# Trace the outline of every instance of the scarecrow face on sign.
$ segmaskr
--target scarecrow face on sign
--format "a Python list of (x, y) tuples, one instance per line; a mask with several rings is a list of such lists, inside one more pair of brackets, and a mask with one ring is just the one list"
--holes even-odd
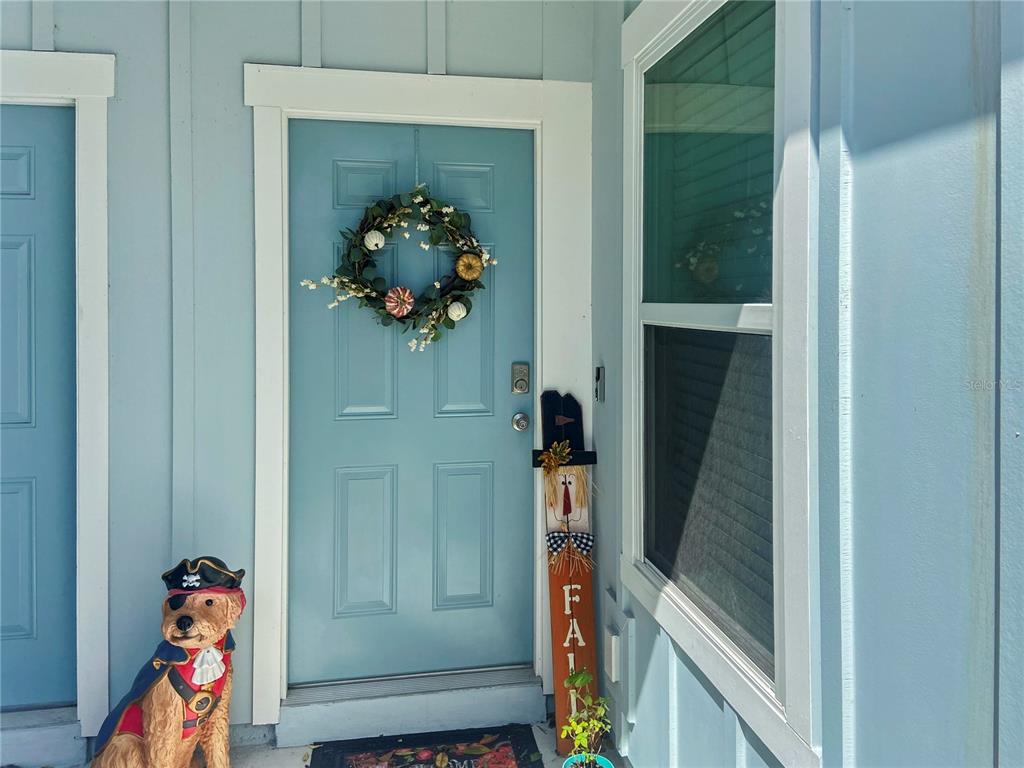
[(589, 504), (589, 467), (576, 465), (567, 465), (545, 475), (545, 499), (548, 516), (548, 531), (590, 531)]

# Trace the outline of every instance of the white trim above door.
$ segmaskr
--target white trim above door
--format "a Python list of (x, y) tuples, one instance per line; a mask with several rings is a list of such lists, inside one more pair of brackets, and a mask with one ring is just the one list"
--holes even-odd
[[(591, 85), (587, 83), (403, 74), (244, 64), (245, 104), (253, 107), (254, 135), (256, 328), (256, 448), (253, 679), (253, 724), (279, 723), (281, 702), (287, 692), (288, 330), (288, 264), (287, 123), (290, 118), (459, 125), (533, 130), (535, 138), (535, 301), (536, 313), (534, 413), (539, 413), (539, 394), (552, 388), (574, 393), (583, 405), (584, 425), (590, 425), (591, 329)], [(551, 691), (551, 667), (548, 623), (546, 565), (541, 534), (544, 516), (539, 478), (534, 488), (536, 530), (534, 591), (534, 668)]]
[[(95, 736), (108, 711), (108, 621), (108, 362), (107, 99), (114, 95), (115, 63), (114, 55), (32, 51), (0, 51), (0, 100), (4, 103), (74, 106), (75, 113), (76, 446), (76, 563), (77, 716), (83, 736)], [(31, 754), (32, 762), (38, 762), (42, 755)], [(4, 760), (12, 759), (5, 751)]]

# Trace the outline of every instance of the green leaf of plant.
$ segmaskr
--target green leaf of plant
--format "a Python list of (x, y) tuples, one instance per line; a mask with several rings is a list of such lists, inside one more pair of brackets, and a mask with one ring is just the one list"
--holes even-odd
[(377, 277), (372, 280), (372, 285), (374, 290), (379, 292), (385, 290), (386, 286), (386, 280), (382, 277)]
[(453, 330), (455, 327), (455, 322), (449, 317), (445, 317), (442, 322), (444, 326), (450, 330)]

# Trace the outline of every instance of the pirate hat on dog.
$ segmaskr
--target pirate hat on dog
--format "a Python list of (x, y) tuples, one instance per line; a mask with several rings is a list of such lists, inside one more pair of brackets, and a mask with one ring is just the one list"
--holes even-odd
[(175, 567), (162, 574), (162, 578), (169, 591), (200, 591), (214, 589), (239, 589), (246, 571), (241, 569), (234, 571), (230, 570), (224, 562), (218, 558), (210, 556), (202, 556), (194, 560), (184, 559)]
[(554, 444), (568, 441), (570, 450), (566, 461), (558, 462), (564, 465), (592, 465), (597, 463), (597, 452), (585, 450), (581, 405), (572, 394), (562, 395), (554, 390), (546, 390), (541, 396), (542, 438), (543, 450), (533, 450), (533, 467), (539, 467), (544, 465), (542, 454), (551, 449)]

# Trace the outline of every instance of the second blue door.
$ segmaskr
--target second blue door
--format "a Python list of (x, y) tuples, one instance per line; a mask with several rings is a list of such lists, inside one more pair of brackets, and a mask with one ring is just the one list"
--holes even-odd
[[(532, 394), (511, 393), (510, 365), (533, 362), (534, 226), (533, 133), (513, 130), (292, 120), (290, 130), (290, 325), (289, 682), (295, 684), (531, 663), (533, 655), (533, 471), (530, 466), (531, 430), (516, 432), (510, 422), (518, 411), (531, 416)], [(411, 352), (398, 326), (382, 327), (353, 301), (328, 311), (329, 293), (299, 287), (299, 280), (331, 273), (340, 252), (339, 229), (356, 227), (366, 207), (375, 200), (411, 190), (418, 181), (428, 183), (433, 195), (472, 215), (473, 229), (499, 263), (483, 277), (486, 288), (474, 297), (472, 312), (455, 330), (422, 352)], [(451, 254), (439, 248), (421, 249), (413, 223), (411, 239), (389, 240), (379, 261), (388, 283), (408, 286), (415, 294), (451, 270)]]
[(76, 524), (75, 519), (75, 308), (74, 110), (66, 107), (4, 105), (0, 109), (0, 362), (0, 616), (0, 706), (5, 710), (69, 705), (76, 700), (75, 587)]

